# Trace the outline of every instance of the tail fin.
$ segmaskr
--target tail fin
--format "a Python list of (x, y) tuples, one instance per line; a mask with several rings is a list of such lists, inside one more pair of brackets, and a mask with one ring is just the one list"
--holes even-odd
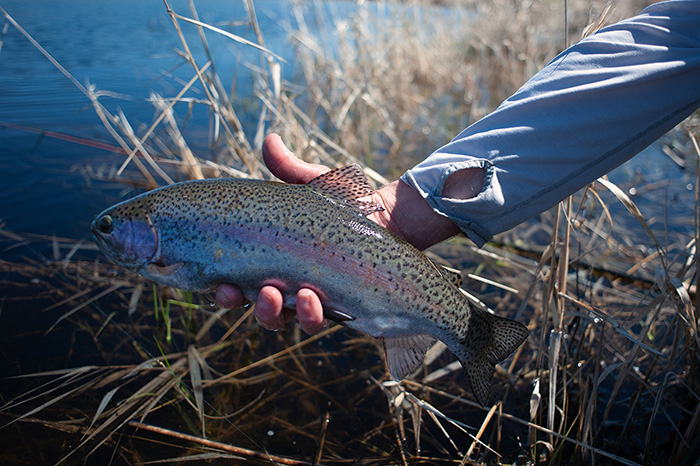
[(488, 402), (490, 380), (497, 364), (512, 354), (524, 341), (530, 333), (525, 326), (518, 322), (491, 314), (472, 306), (466, 334), (460, 336), (461, 347), (455, 352), (465, 370), (470, 385), (477, 401), (483, 406)]

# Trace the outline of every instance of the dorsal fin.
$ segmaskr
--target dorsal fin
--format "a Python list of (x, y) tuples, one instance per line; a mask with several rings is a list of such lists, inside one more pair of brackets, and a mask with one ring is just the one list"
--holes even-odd
[(360, 201), (357, 199), (371, 195), (374, 191), (361, 168), (356, 164), (352, 164), (329, 171), (309, 181), (306, 186), (307, 186), (323, 194), (343, 201), (357, 208), (365, 215), (384, 210), (380, 204), (367, 201)]

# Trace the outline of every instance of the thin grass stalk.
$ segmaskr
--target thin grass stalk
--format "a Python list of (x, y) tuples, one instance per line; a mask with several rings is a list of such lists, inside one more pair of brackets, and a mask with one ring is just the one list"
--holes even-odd
[(163, 98), (154, 93), (150, 95), (153, 104), (164, 116), (167, 131), (177, 148), (183, 163), (184, 170), (190, 179), (203, 179), (204, 177), (202, 170), (199, 163), (187, 144), (182, 134), (179, 129), (174, 116), (171, 105), (166, 104)]
[[(616, 378), (615, 384), (611, 392), (602, 417), (602, 424), (608, 418), (611, 410), (614, 406), (615, 401), (624, 383), (627, 379), (633, 369), (632, 364), (626, 364)], [(647, 322), (641, 333), (643, 335), (647, 333), (656, 317), (661, 310), (664, 300), (663, 296), (658, 296), (653, 302), (649, 304), (649, 308), (655, 308), (656, 310), (653, 316)], [(635, 345), (632, 349), (631, 353), (628, 354), (628, 358), (631, 362), (637, 360), (638, 354), (642, 347), (639, 345)]]
[(564, 27), (564, 49), (568, 48), (569, 46), (569, 33), (568, 10), (568, 0), (564, 0), (564, 13), (563, 17)]
[(10, 22), (6, 19), (3, 26), (2, 30), (0, 33), (0, 55), (2, 52), (3, 45), (4, 43), (4, 39), (8, 31), (10, 26)]
[[(195, 24), (202, 44), (205, 56), (208, 58), (208, 63), (212, 64), (212, 69), (213, 75), (217, 75), (215, 70), (214, 61), (212, 56), (210, 52), (209, 46), (204, 30), (203, 24)], [(189, 7), (193, 18), (197, 23), (201, 23), (195, 4), (193, 0), (188, 0)]]
[[(570, 195), (565, 202), (565, 206), (566, 212), (564, 216), (564, 237), (561, 245), (560, 258), (558, 264), (558, 270), (557, 291), (565, 295), (567, 292), (569, 261), (569, 250), (571, 238), (572, 219), (572, 198)], [(559, 317), (556, 329), (558, 333), (562, 331), (565, 313), (565, 306), (563, 300), (557, 300)]]
[[(177, 383), (177, 379), (168, 371), (161, 371), (157, 376), (132, 395), (122, 404), (105, 414), (107, 418), (101, 425), (96, 428), (73, 449), (66, 454), (57, 464), (64, 463), (77, 452), (87, 450), (87, 455), (91, 454), (105, 442), (119, 429), (135, 418), (140, 417), (142, 422), (155, 404)], [(185, 359), (183, 358), (172, 365), (172, 370), (177, 371), (184, 367)], [(150, 402), (141, 404), (141, 397), (150, 396)], [(90, 445), (94, 439), (94, 445)]]
[[(90, 100), (98, 115), (105, 127), (125, 151), (129, 152), (129, 147), (113, 127), (111, 123), (114, 119), (100, 102), (94, 92), (88, 89), (84, 86), (46, 50), (0, 6), (0, 10), (8, 21), (43, 55), (77, 88)], [(141, 172), (148, 181), (150, 186), (154, 187), (158, 186), (153, 177), (138, 159), (136, 159), (137, 165)], [(164, 173), (151, 157), (144, 153), (144, 156), (154, 170), (162, 176)], [(108, 120), (107, 115), (111, 116)]]
[(209, 383), (203, 383), (204, 388), (205, 387), (210, 384), (217, 384), (234, 378), (240, 374), (259, 366), (267, 364), (288, 353), (295, 351), (296, 349), (309, 344), (339, 330), (341, 327), (338, 325), (332, 326), (323, 331), (311, 336), (300, 342), (265, 358), (259, 360), (244, 367), (240, 368), (217, 379), (213, 380)]
[(667, 269), (667, 260), (664, 248), (660, 244), (635, 203), (630, 199), (628, 195), (617, 186), (605, 177), (602, 177), (596, 180), (613, 193), (618, 200), (620, 200), (625, 207), (637, 220), (643, 228), (656, 247), (661, 260), (661, 264), (664, 269)]
[(127, 424), (132, 427), (175, 438), (181, 441), (187, 441), (219, 450), (229, 452), (247, 457), (257, 458), (265, 461), (294, 466), (309, 465), (313, 464), (306, 461), (288, 458), (272, 455), (266, 452), (264, 453), (209, 440), (178, 432), (172, 430), (135, 421), (131, 421)]
[(654, 404), (650, 415), (649, 416), (649, 421), (647, 425), (643, 455), (643, 464), (649, 464), (650, 460), (649, 456), (651, 452), (651, 446), (652, 426), (660, 408), (662, 405), (664, 390), (667, 384), (669, 377), (675, 376), (675, 374), (668, 372), (665, 376), (661, 385), (657, 390), (654, 397)]
[(680, 464), (684, 459), (688, 459), (693, 455), (688, 455), (687, 453), (689, 449), (686, 445), (686, 443), (690, 444), (695, 447), (697, 452), (700, 445), (700, 441), (697, 434), (700, 429), (700, 402), (694, 410), (693, 415), (685, 430), (684, 435), (685, 442), (683, 442), (677, 447), (674, 455), (670, 463), (673, 466)]
[[(212, 27), (203, 23), (191, 20), (175, 13), (170, 7), (167, 0), (163, 1), (183, 46), (188, 61), (194, 69), (196, 74), (217, 118), (221, 120), (224, 128), (232, 140), (237, 143), (236, 152), (240, 159), (254, 176), (258, 173), (256, 166), (252, 163), (247, 154), (252, 151), (248, 144), (240, 122), (234, 112), (227, 112), (227, 119), (222, 113), (226, 110), (220, 105), (220, 101), (213, 96), (212, 91), (201, 69), (197, 64), (188, 44), (180, 27), (178, 19), (206, 27), (211, 29)], [(229, 122), (234, 123), (234, 129), (231, 129)], [(248, 44), (254, 44), (247, 41), (244, 42)], [(232, 35), (226, 34), (228, 38)]]
[[(535, 377), (533, 384), (533, 389), (530, 396), (529, 413), (529, 422), (534, 425), (540, 414), (540, 410), (542, 402), (542, 396), (540, 392), (541, 380), (539, 377)], [(539, 431), (532, 426), (528, 426), (528, 442), (530, 453), (530, 458), (533, 463), (538, 462), (537, 437)]]
[[(595, 424), (598, 402), (599, 387), (603, 380), (600, 374), (601, 360), (603, 353), (605, 338), (605, 325), (601, 322), (598, 329), (597, 345), (595, 357), (592, 363), (594, 367), (592, 376), (589, 382), (591, 385), (590, 395), (587, 401), (586, 406), (585, 422), (582, 431), (582, 441), (589, 444), (594, 444), (595, 440), (594, 435), (596, 428)], [(591, 454), (590, 462), (595, 463), (595, 457)]]
[[(95, 371), (99, 372), (102, 369), (94, 366), (83, 367), (58, 371), (51, 371), (38, 374), (31, 374), (26, 377), (37, 376), (48, 376), (59, 375), (59, 378), (50, 381), (39, 386), (8, 401), (1, 407), (2, 411), (7, 412), (52, 393), (57, 392), (64, 388), (88, 378)], [(38, 409), (33, 410), (1, 426), (0, 429), (4, 428), (15, 422), (31, 415), (58, 401), (58, 396), (43, 405)], [(62, 380), (62, 382), (54, 387), (49, 387), (56, 382)], [(59, 395), (61, 399), (65, 397), (64, 395)]]
[[(269, 65), (272, 61), (272, 56), (262, 51), (264, 50), (268, 50), (265, 44), (264, 37), (260, 29), (254, 5), (252, 0), (244, 0), (243, 4), (246, 10), (250, 24), (255, 34), (257, 43), (261, 47), (258, 49), (261, 69), (266, 70), (268, 69), (266, 65)], [(259, 77), (263, 81), (266, 94), (268, 98), (272, 98), (271, 88), (268, 77), (268, 73), (260, 73)], [(267, 57), (267, 64), (265, 58), (265, 57)]]
[(206, 431), (204, 411), (204, 395), (202, 385), (202, 372), (200, 362), (202, 359), (194, 345), (188, 345), (188, 365), (192, 390), (194, 394), (196, 408), (201, 426), (202, 437), (207, 438)]
[[(550, 435), (557, 438), (568, 442), (599, 455), (615, 461), (615, 462), (629, 466), (642, 466), (638, 463), (593, 446), (579, 441), (575, 439), (535, 423), (530, 422), (508, 413), (504, 412), (502, 417), (527, 427), (531, 427), (541, 432), (546, 435)], [(441, 395), (462, 404), (471, 405), (475, 405), (475, 403), (445, 391), (438, 389), (412, 381), (406, 381), (410, 384), (413, 384), (427, 391)]]
[[(557, 256), (556, 252), (559, 242), (559, 227), (561, 220), (560, 210), (562, 205), (560, 203), (555, 209), (554, 227), (550, 244), (553, 253), (552, 254), (549, 275), (546, 288), (545, 305), (545, 312), (543, 312), (543, 322), (548, 322), (548, 316), (552, 317), (553, 325), (549, 332), (548, 385), (547, 427), (550, 431), (554, 431), (554, 421), (556, 406), (557, 379), (559, 364), (559, 355), (561, 334), (556, 333), (555, 329), (559, 329), (561, 324), (560, 318), (558, 301), (555, 296), (557, 287), (558, 269), (561, 265), (561, 258)], [(545, 333), (543, 330), (542, 339), (540, 342), (540, 349), (544, 355), (544, 343)], [(549, 436), (549, 444), (553, 444), (554, 439), (552, 435)]]
[(497, 409), (499, 409), (499, 411), (503, 404), (499, 402), (492, 405), (482, 423), (469, 448), (464, 456), (460, 465), (461, 466), (465, 465), (467, 460), (471, 457), (471, 455), (476, 447), (478, 442), (481, 438), (487, 427), (494, 415)]
[(153, 160), (153, 158), (142, 143), (131, 126), (126, 116), (120, 109), (118, 112), (118, 120), (126, 137), (131, 141), (135, 148), (143, 157), (152, 162), (152, 165), (155, 170), (167, 184), (173, 184), (174, 180)]
[(331, 404), (328, 402), (328, 407), (325, 415), (321, 421), (321, 431), (319, 437), (317, 453), (314, 457), (313, 465), (317, 466), (322, 464), (323, 453), (326, 439), (326, 435), (328, 426), (330, 421), (330, 408)]
[[(116, 172), (116, 176), (120, 176), (139, 150), (138, 147), (143, 145), (145, 142), (151, 135), (155, 129), (166, 117), (166, 111), (170, 111), (180, 100), (184, 95), (198, 79), (198, 76), (192, 77), (172, 100), (168, 106), (160, 112), (159, 116), (156, 119), (146, 131), (140, 140), (140, 144), (138, 145), (128, 153), (127, 158)], [(202, 71), (205, 71), (213, 63), (210, 61), (202, 67)]]
[[(589, 242), (585, 245), (583, 254), (576, 257), (572, 262), (579, 262), (587, 252), (594, 250), (594, 241), (598, 238), (602, 239), (605, 243), (609, 244), (612, 240), (612, 235), (614, 223), (609, 209), (606, 203), (604, 202), (595, 188), (595, 183), (587, 185), (584, 197), (588, 194), (592, 195), (596, 200), (597, 204), (602, 208), (603, 214), (598, 218), (598, 222), (595, 228), (591, 228), (591, 231), (596, 234), (591, 236)], [(607, 233), (603, 233), (601, 225), (606, 222), (609, 226)], [(583, 225), (587, 225), (585, 221)]]
[(689, 136), (693, 144), (695, 151), (695, 188), (694, 192), (695, 196), (694, 222), (695, 228), (695, 244), (696, 248), (695, 257), (695, 286), (696, 296), (694, 320), (698, 323), (700, 316), (698, 313), (698, 309), (700, 309), (700, 255), (698, 252), (698, 247), (700, 247), (700, 146), (697, 141), (695, 133), (689, 131)]
[(123, 288), (126, 284), (123, 282), (117, 282), (117, 283), (106, 289), (75, 307), (69, 311), (60, 316), (50, 328), (46, 332), (47, 334), (51, 332), (58, 324), (72, 315), (101, 298), (110, 294), (120, 288)]

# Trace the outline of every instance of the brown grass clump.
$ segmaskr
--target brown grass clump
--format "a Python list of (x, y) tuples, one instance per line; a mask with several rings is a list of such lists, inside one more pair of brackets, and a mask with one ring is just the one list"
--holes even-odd
[[(31, 312), (37, 315), (35, 329), (3, 328), (2, 337), (6, 368), (24, 376), (3, 380), (0, 426), (6, 447), (0, 454), (2, 464), (122, 464), (214, 462), (257, 464), (694, 464), (699, 454), (697, 294), (698, 180), (695, 175), (694, 237), (664, 232), (664, 223), (644, 216), (628, 192), (603, 178), (549, 213), (504, 234), (480, 250), (459, 238), (436, 247), (429, 253), (465, 272), (465, 288), (498, 313), (526, 323), (533, 336), (495, 373), (491, 406), (485, 409), (473, 402), (458, 364), (442, 347), (432, 348), (423, 369), (398, 385), (388, 380), (378, 346), (372, 339), (336, 325), (313, 337), (303, 336), (296, 325), (276, 333), (264, 332), (255, 324), (251, 308), (229, 311), (210, 305), (206, 298), (152, 285), (105, 262), (88, 242), (14, 234), (1, 228), (3, 248), (0, 263), (3, 313)], [(305, 6), (295, 6), (299, 77), (293, 84), (281, 81), (279, 57), (265, 46), (252, 2), (247, 2), (250, 25), (256, 36), (259, 55), (259, 132), (249, 141), (233, 96), (213, 71), (211, 56), (192, 56), (183, 28), (230, 34), (199, 22), (194, 5), (189, 13), (170, 11), (192, 78), (176, 96), (151, 98), (160, 115), (149, 128), (133, 130), (125, 115), (111, 115), (90, 88), (84, 91), (127, 156), (116, 178), (151, 187), (177, 179), (222, 176), (267, 176), (258, 153), (264, 128), (274, 129), (304, 159), (335, 165), (359, 161), (376, 182), (396, 176), (506, 97), (564, 46), (562, 6), (545, 1), (519, 2), (499, 0), (462, 5), (466, 10), (438, 10), (441, 21), (427, 21), (421, 6), (360, 6), (352, 16), (328, 19), (337, 35), (337, 48), (312, 35)], [(191, 151), (172, 113), (195, 86), (205, 97), (198, 103), (210, 107), (216, 160), (204, 160)], [(568, 42), (576, 40), (592, 24), (617, 19), (602, 3), (578, 1), (568, 3)], [(676, 129), (673, 145), (699, 173), (697, 118)], [(373, 15), (374, 8), (397, 8), (403, 15)], [(635, 225), (641, 239), (633, 242), (628, 232)], [(48, 357), (36, 348), (56, 348)]]

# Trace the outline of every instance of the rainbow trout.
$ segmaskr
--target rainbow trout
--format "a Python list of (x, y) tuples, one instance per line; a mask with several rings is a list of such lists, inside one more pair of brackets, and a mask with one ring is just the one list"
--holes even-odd
[(325, 317), (383, 340), (389, 370), (394, 380), (400, 380), (419, 366), (427, 349), (439, 338), (459, 358), (476, 399), (483, 405), (487, 403), (490, 381), (496, 364), (511, 355), (528, 336), (528, 330), (520, 323), (493, 315), (474, 306), (460, 290), (461, 278), (433, 262), (406, 241), (365, 217), (370, 213), (380, 210), (381, 206), (358, 200), (373, 192), (359, 166), (352, 165), (325, 173), (305, 185), (240, 179), (212, 179), (183, 182), (154, 190), (113, 206), (100, 214), (90, 226), (99, 248), (114, 263), (164, 285), (195, 292), (210, 292), (223, 282), (237, 284), (248, 299), (255, 299), (263, 285), (274, 285), (282, 291), (285, 306), (294, 307), (296, 292), (302, 287), (314, 290), (323, 302)]

